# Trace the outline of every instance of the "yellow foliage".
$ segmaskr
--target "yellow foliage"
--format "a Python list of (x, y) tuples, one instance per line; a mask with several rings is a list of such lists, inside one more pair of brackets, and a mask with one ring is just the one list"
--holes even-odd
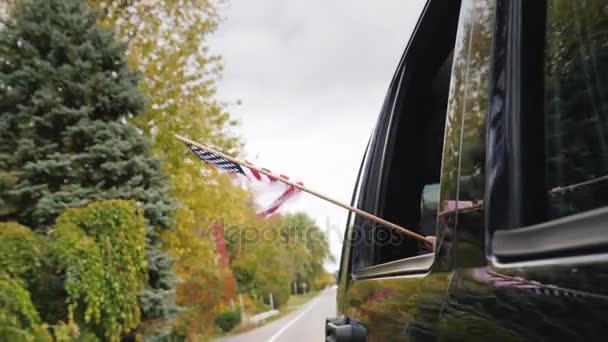
[[(212, 171), (201, 164), (183, 143), (174, 138), (174, 133), (182, 134), (231, 154), (238, 154), (242, 146), (232, 130), (237, 123), (226, 111), (225, 105), (214, 99), (216, 78), (221, 70), (220, 57), (209, 52), (206, 42), (209, 35), (216, 29), (219, 19), (215, 2), (204, 0), (183, 1), (179, 0), (123, 2), (102, 0), (90, 2), (101, 10), (101, 25), (113, 29), (128, 42), (127, 57), (130, 65), (141, 72), (140, 89), (149, 97), (145, 114), (132, 119), (133, 123), (154, 140), (153, 151), (163, 157), (163, 169), (170, 177), (173, 188), (173, 194), (181, 204), (176, 213), (176, 224), (174, 230), (163, 233), (167, 248), (176, 259), (174, 270), (182, 281), (178, 286), (178, 302), (186, 303), (194, 309), (217, 310), (208, 306), (210, 298), (196, 289), (205, 288), (215, 299), (217, 308), (220, 304), (212, 291), (218, 291), (217, 286), (213, 285), (215, 275), (208, 272), (217, 268), (215, 261), (215, 250), (209, 229), (214, 222), (236, 224), (253, 215), (253, 211), (249, 204), (250, 195), (244, 190), (234, 185), (231, 179)], [(199, 297), (180, 301), (180, 293)]]

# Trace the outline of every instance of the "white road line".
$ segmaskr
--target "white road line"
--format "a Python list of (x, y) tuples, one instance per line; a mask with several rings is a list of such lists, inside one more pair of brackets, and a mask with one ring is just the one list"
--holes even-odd
[(320, 299), (321, 298), (323, 293), (321, 293), (318, 297), (311, 302), (308, 307), (297, 316), (294, 319), (284, 326), (271, 337), (268, 341), (269, 342), (273, 342), (284, 332), (294, 323), (310, 310)]

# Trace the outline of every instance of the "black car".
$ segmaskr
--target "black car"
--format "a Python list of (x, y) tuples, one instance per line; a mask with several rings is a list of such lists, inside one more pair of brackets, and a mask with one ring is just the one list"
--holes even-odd
[(378, 341), (608, 341), (608, 0), (428, 0), (392, 81), (361, 166), (352, 201), (353, 205), (425, 236), (436, 236), (435, 246), (419, 242), (392, 229), (374, 224), (359, 215), (351, 214), (345, 234), (339, 278), (338, 305), (339, 318), (327, 321), (327, 341), (359, 340)]

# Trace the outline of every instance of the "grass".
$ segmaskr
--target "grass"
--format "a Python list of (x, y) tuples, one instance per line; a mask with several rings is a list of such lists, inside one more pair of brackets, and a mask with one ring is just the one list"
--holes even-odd
[(260, 322), (252, 328), (256, 328), (267, 324), (271, 322), (279, 319), (285, 316), (304, 305), (320, 293), (320, 291), (311, 291), (304, 294), (295, 295), (291, 295), (288, 300), (285, 304), (280, 310), (279, 314), (278, 314)]
[(311, 291), (305, 294), (295, 295), (291, 295), (288, 300), (284, 307), (281, 311), (286, 311), (290, 312), (296, 309), (310, 301), (312, 299), (320, 293), (320, 291)]
[(307, 303), (320, 293), (320, 291), (311, 291), (304, 294), (295, 295), (291, 295), (286, 303), (283, 307), (279, 309), (279, 314), (273, 316), (254, 325), (248, 325), (246, 326), (240, 325), (228, 332), (221, 332), (216, 334), (213, 339), (221, 338), (239, 334), (246, 332), (265, 325), (283, 317), (296, 310)]

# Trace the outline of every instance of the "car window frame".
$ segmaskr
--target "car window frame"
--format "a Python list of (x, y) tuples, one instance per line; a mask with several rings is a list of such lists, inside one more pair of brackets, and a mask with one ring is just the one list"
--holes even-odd
[[(380, 175), (379, 170), (383, 148), (381, 138), (386, 135), (391, 112), (388, 108), (392, 108), (397, 92), (398, 83), (404, 67), (404, 60), (403, 57), (399, 64), (397, 71), (394, 76), (385, 99), (375, 128), (369, 141), (366, 153), (362, 162), (362, 172), (358, 192), (353, 199), (353, 205), (362, 210), (369, 212), (373, 214), (377, 214), (378, 206), (379, 179)], [(352, 275), (367, 267), (358, 268), (353, 259), (357, 256), (356, 253), (362, 253), (356, 248), (361, 248), (355, 239), (373, 237), (374, 224), (367, 219), (351, 212), (349, 215), (348, 228), (350, 231), (349, 242), (350, 246), (349, 267), (349, 272)], [(369, 257), (373, 259), (373, 241), (368, 245), (364, 246), (366, 254), (369, 253)], [(366, 236), (363, 230), (367, 227), (372, 230), (371, 236)], [(357, 229), (360, 235), (354, 234)]]
[[(546, 12), (546, 1), (533, 2), (522, 0), (498, 0), (495, 43), (493, 49), (493, 68), (490, 84), (490, 112), (487, 121), (486, 136), (503, 137), (503, 141), (486, 140), (485, 197), (486, 256), (496, 266), (522, 266), (534, 264), (550, 264), (584, 260), (592, 262), (608, 256), (608, 237), (604, 232), (605, 223), (608, 219), (608, 207), (599, 208), (548, 221), (539, 220), (534, 212), (546, 212), (546, 202), (527, 200), (531, 198), (543, 198), (545, 190), (544, 168), (533, 167), (544, 161), (545, 134), (537, 130), (533, 132), (526, 126), (545, 127), (529, 121), (533, 112), (545, 112), (539, 99), (544, 97), (544, 67), (538, 65), (540, 55), (537, 50), (541, 45), (544, 53), (544, 26), (538, 23), (539, 19), (544, 24)], [(513, 147), (509, 150), (498, 148), (500, 144)], [(532, 27), (542, 27), (542, 30), (528, 30)]]
[[(407, 57), (411, 52), (412, 46), (416, 39), (423, 21), (429, 10), (431, 1), (427, 1), (409, 42), (401, 58), (399, 65), (391, 83), (375, 132), (375, 136), (370, 163), (370, 170), (365, 177), (373, 177), (376, 181), (372, 183), (365, 181), (366, 186), (360, 188), (364, 193), (359, 195), (358, 208), (375, 213), (379, 210), (380, 197), (383, 184), (379, 179), (387, 166), (385, 162), (387, 150), (391, 141), (394, 137), (388, 134), (394, 121), (396, 104), (400, 90), (406, 80), (407, 72)], [(356, 269), (349, 264), (351, 279), (363, 279), (402, 275), (411, 275), (424, 276), (429, 273), (435, 261), (435, 252), (427, 253), (387, 262)], [(353, 245), (351, 251), (350, 263), (352, 263)], [(437, 224), (434, 231), (438, 232)], [(372, 257), (373, 253), (374, 244), (372, 244)]]

